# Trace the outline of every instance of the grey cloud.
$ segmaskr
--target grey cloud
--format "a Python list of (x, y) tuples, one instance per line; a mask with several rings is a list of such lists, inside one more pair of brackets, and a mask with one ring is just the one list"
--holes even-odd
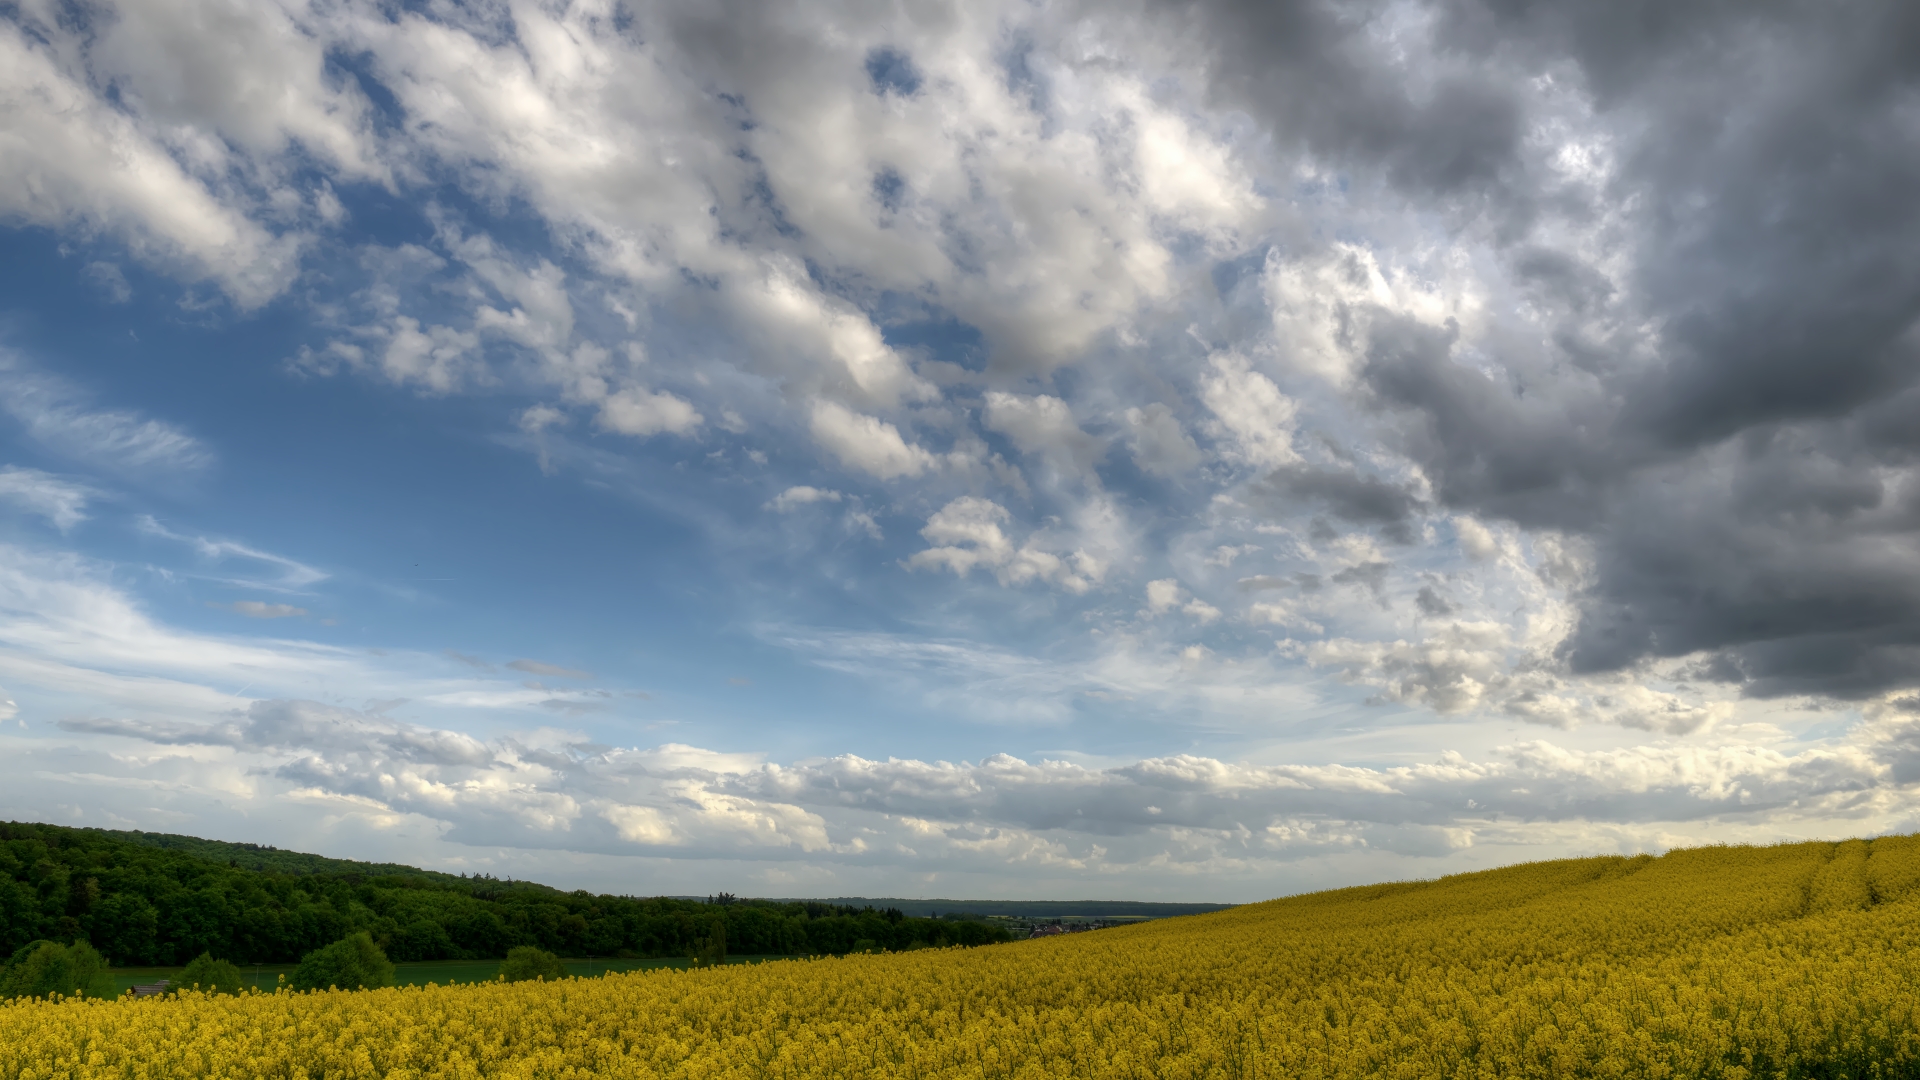
[(1411, 544), (1414, 540), (1410, 521), (1425, 504), (1405, 488), (1357, 471), (1296, 465), (1276, 469), (1251, 488), (1251, 497), (1276, 509), (1304, 500), (1322, 504), (1335, 516), (1350, 523), (1380, 525), (1382, 535), (1399, 544)]
[(1196, 21), (1211, 55), (1214, 94), (1265, 119), (1281, 139), (1335, 161), (1361, 163), (1381, 171), (1402, 188), (1422, 195), (1475, 200), (1501, 194), (1516, 170), (1525, 118), (1524, 104), (1500, 72), (1470, 64), (1440, 65), (1430, 53), (1416, 74), (1430, 81), (1423, 87), (1414, 85), (1395, 53), (1405, 47), (1378, 29), (1386, 4), (1307, 1), (1207, 0), (1158, 7), (1170, 19)]
[(582, 670), (572, 669), (535, 660), (520, 659), (509, 662), (506, 666), (511, 669), (541, 676), (575, 679), (592, 678), (591, 673)]
[(1129, 408), (1123, 416), (1129, 431), (1129, 440), (1135, 461), (1142, 469), (1157, 475), (1169, 477), (1183, 474), (1197, 467), (1202, 462), (1202, 455), (1190, 436), (1184, 430), (1170, 407), (1156, 401), (1142, 408)]
[[(1021, 453), (1045, 462), (1055, 474), (1068, 477), (1089, 474), (1106, 450), (1106, 442), (1082, 431), (1066, 403), (1050, 395), (1028, 396), (992, 391), (986, 394), (981, 423), (986, 429), (1005, 435)], [(1163, 430), (1165, 425), (1156, 417), (1153, 437), (1162, 444), (1154, 447), (1163, 461), (1177, 447), (1177, 440)], [(1180, 433), (1176, 422), (1171, 432)]]
[(1311, 573), (1299, 572), (1286, 577), (1266, 575), (1258, 575), (1240, 579), (1235, 583), (1240, 592), (1254, 592), (1296, 587), (1303, 593), (1318, 592), (1323, 586), (1323, 581), (1320, 575)]
[(172, 724), (134, 719), (80, 718), (61, 720), (58, 726), (71, 732), (128, 737), (163, 745), (225, 746), (256, 752), (283, 753), (331, 752), (358, 755), (383, 755), (410, 762), (439, 765), (484, 766), (493, 760), (493, 753), (481, 742), (461, 733), (419, 727), (365, 712), (299, 700), (266, 700), (253, 702), (244, 713), (224, 722), (205, 725)]
[[(1033, 764), (1000, 754), (976, 765), (839, 758), (817, 765), (756, 772), (733, 781), (738, 789), (822, 809), (855, 809), (929, 819), (1121, 836), (1174, 827), (1222, 830), (1258, 829), (1297, 820), (1335, 821), (1379, 826), (1480, 827), (1503, 820), (1676, 821), (1786, 807), (1796, 800), (1858, 801), (1885, 787), (1890, 777), (1882, 761), (1853, 746), (1792, 756), (1738, 749), (1650, 748), (1580, 754), (1532, 742), (1511, 748), (1494, 760), (1472, 764), (1453, 754), (1432, 765), (1377, 770), (1336, 766), (1253, 767), (1188, 756), (1153, 759), (1111, 770), (1091, 770), (1056, 762)], [(1879, 739), (1880, 757), (1907, 753), (1907, 730), (1895, 724)]]
[(1601, 306), (1616, 292), (1615, 286), (1601, 271), (1571, 255), (1545, 246), (1522, 247), (1513, 254), (1512, 269), (1517, 279), (1544, 291), (1556, 305), (1576, 313), (1583, 313)]
[[(1778, 431), (1718, 453), (1705, 469), (1670, 472), (1632, 485), (1619, 500), (1620, 509), (1607, 542), (1596, 547), (1595, 582), (1582, 604), (1581, 620), (1562, 649), (1575, 670), (1600, 671), (1626, 666), (1639, 657), (1711, 653), (1746, 677), (1746, 692), (1760, 697), (1813, 692), (1854, 699), (1913, 682), (1920, 671), (1920, 521), (1899, 496), (1916, 481), (1822, 440), (1799, 439)], [(1892, 472), (1894, 491), (1878, 490)], [(1835, 467), (1852, 457), (1855, 472)]]
[(1524, 396), (1455, 360), (1456, 332), (1384, 314), (1375, 324), (1362, 372), (1372, 404), (1403, 421), (1398, 434), (1403, 446), (1423, 466), (1443, 503), (1509, 518), (1529, 527), (1591, 528), (1602, 518), (1605, 494), (1620, 475), (1656, 457), (1650, 450), (1612, 439), (1616, 408), (1593, 385), (1551, 386)]
[(212, 726), (186, 725), (130, 719), (74, 717), (62, 719), (56, 724), (60, 729), (74, 733), (126, 737), (162, 745), (237, 745), (240, 739), (238, 731), (230, 726)]
[(241, 745), (251, 748), (285, 751), (319, 749), (355, 753), (385, 753), (406, 761), (448, 765), (481, 765), (491, 760), (491, 752), (479, 741), (460, 733), (422, 728), (372, 714), (308, 701), (272, 700), (252, 703), (239, 727)]
[[(1912, 104), (1920, 87), (1920, 9), (1898, 1), (1667, 5), (1440, 0), (1420, 5), (1424, 27), (1379, 34), (1390, 9), (1366, 3), (1244, 3), (1221, 0), (1177, 7), (1201, 24), (1217, 96), (1247, 107), (1282, 138), (1336, 167), (1385, 178), (1417, 204), (1446, 212), (1462, 239), (1487, 238), (1510, 279), (1539, 305), (1549, 339), (1497, 329), (1468, 355), (1456, 326), (1426, 324), (1387, 310), (1369, 312), (1357, 393), (1427, 475), (1442, 506), (1588, 538), (1595, 564), (1562, 656), (1575, 672), (1619, 671), (1649, 658), (1711, 653), (1757, 697), (1810, 693), (1855, 699), (1920, 682), (1920, 521), (1909, 511), (1917, 476), (1912, 404), (1920, 374), (1920, 150)], [(1518, 133), (1544, 123), (1603, 148), (1589, 175), (1571, 175)], [(1605, 238), (1568, 245), (1568, 230)]]
[(539, 707), (569, 716), (579, 716), (601, 711), (603, 707), (595, 703), (555, 698), (549, 698), (537, 703)]
[(1383, 561), (1370, 561), (1345, 568), (1333, 574), (1331, 580), (1338, 584), (1349, 584), (1363, 586), (1378, 599), (1384, 601), (1384, 591), (1387, 576), (1390, 570), (1390, 564)]

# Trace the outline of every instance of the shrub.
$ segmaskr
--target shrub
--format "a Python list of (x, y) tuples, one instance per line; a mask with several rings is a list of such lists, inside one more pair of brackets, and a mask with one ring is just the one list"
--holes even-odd
[(292, 976), (291, 985), (295, 990), (316, 990), (338, 987), (342, 989), (367, 989), (391, 986), (394, 980), (394, 966), (365, 930), (305, 955)]
[(229, 961), (212, 958), (210, 953), (204, 952), (186, 966), (182, 973), (171, 983), (175, 989), (196, 988), (205, 992), (236, 994), (241, 991), (244, 977), (239, 968)]
[(510, 983), (540, 979), (551, 981), (566, 977), (567, 973), (563, 964), (556, 955), (533, 946), (520, 946), (510, 949), (499, 969), (500, 976)]
[(116, 996), (115, 984), (104, 958), (89, 944), (79, 941), (68, 947), (46, 939), (27, 944), (15, 952), (0, 972), (0, 998), (24, 996), (35, 997), (56, 994), (111, 998)]

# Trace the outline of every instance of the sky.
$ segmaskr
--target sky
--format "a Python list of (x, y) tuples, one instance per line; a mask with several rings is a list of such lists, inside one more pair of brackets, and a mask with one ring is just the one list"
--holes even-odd
[(0, 818), (173, 832), (632, 894), (1170, 899), (1231, 902), (1549, 858), (1920, 830), (1920, 7), (1895, 0), (1152, 2), (793, 0), (17, 0), (0, 23)]

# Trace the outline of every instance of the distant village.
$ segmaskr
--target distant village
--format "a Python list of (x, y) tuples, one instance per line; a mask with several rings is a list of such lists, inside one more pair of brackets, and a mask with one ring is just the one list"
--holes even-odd
[(1151, 917), (1133, 916), (1104, 916), (1100, 917), (1060, 916), (1040, 918), (1030, 917), (993, 915), (984, 917), (986, 921), (1006, 928), (1016, 940), (1055, 936), (1151, 921)]

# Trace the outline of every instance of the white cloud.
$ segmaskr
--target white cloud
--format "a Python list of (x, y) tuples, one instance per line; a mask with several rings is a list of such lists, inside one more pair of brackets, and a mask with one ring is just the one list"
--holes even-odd
[(10, 500), (28, 511), (41, 515), (64, 533), (86, 519), (85, 507), (95, 493), (89, 488), (38, 470), (13, 466), (0, 467), (0, 499)]
[(1149, 614), (1161, 615), (1177, 607), (1186, 615), (1203, 624), (1211, 623), (1221, 617), (1221, 612), (1214, 606), (1196, 597), (1189, 597), (1177, 579), (1161, 579), (1148, 582), (1146, 586)]
[(1046, 395), (1026, 396), (990, 390), (986, 395), (982, 421), (987, 429), (1004, 434), (1023, 453), (1042, 460), (1059, 475), (1094, 480), (1093, 467), (1105, 450), (1103, 441), (1090, 436), (1081, 429), (1064, 400)]
[(1269, 377), (1252, 369), (1248, 360), (1236, 352), (1218, 352), (1209, 357), (1210, 372), (1201, 380), (1202, 400), (1215, 415), (1215, 432), (1229, 444), (1229, 457), (1256, 468), (1265, 469), (1292, 463), (1300, 458), (1293, 445), (1293, 429), (1297, 406)]
[(859, 532), (875, 540), (884, 539), (884, 534), (877, 520), (864, 506), (861, 499), (835, 490), (818, 488), (806, 485), (796, 485), (787, 489), (765, 504), (768, 509), (784, 514), (793, 512), (804, 506), (819, 504), (847, 504), (842, 521), (849, 533)]
[[(359, 682), (364, 676), (354, 656), (338, 648), (310, 643), (259, 643), (250, 640), (179, 633), (156, 622), (131, 598), (111, 583), (108, 568), (71, 555), (48, 555), (0, 545), (0, 669), (19, 698), (29, 689), (84, 708), (139, 709), (144, 715), (165, 718), (189, 717), (234, 705), (230, 695), (250, 678), (263, 686), (297, 686), (317, 677)], [(366, 680), (375, 685), (387, 680), (377, 677)], [(236, 681), (234, 672), (248, 672)]]
[(841, 492), (802, 485), (798, 485), (785, 490), (768, 503), (769, 507), (777, 512), (785, 513), (805, 505), (822, 502), (840, 502), (843, 497)]
[(327, 579), (330, 575), (326, 572), (293, 559), (263, 551), (239, 542), (179, 534), (171, 530), (150, 515), (142, 515), (135, 520), (143, 533), (189, 546), (203, 558), (216, 562), (235, 560), (262, 564), (277, 571), (278, 579), (268, 582), (241, 579), (234, 583), (290, 590), (302, 590)]
[(1238, 558), (1261, 550), (1260, 546), (1248, 544), (1246, 545), (1221, 545), (1215, 548), (1213, 553), (1205, 560), (1205, 565), (1225, 568), (1230, 567)]
[(1469, 275), (1453, 272), (1436, 283), (1433, 277), (1402, 268), (1382, 267), (1375, 252), (1353, 243), (1337, 242), (1305, 256), (1287, 259), (1276, 252), (1269, 256), (1261, 278), (1273, 316), (1274, 338), (1289, 366), (1339, 386), (1350, 384), (1355, 366), (1363, 360), (1376, 319), (1398, 317), (1433, 326), (1453, 325), (1475, 334), (1483, 321), (1480, 311), (1483, 301)]
[(1253, 602), (1247, 607), (1246, 617), (1251, 623), (1278, 626), (1291, 630), (1316, 635), (1325, 633), (1325, 627), (1304, 612), (1302, 603), (1291, 600)]
[(241, 600), (226, 604), (216, 604), (211, 606), (221, 607), (252, 618), (267, 619), (277, 619), (311, 614), (305, 609), (282, 603), (269, 603), (253, 600)]
[(896, 407), (904, 401), (925, 400), (937, 396), (934, 387), (914, 375), (901, 356), (885, 342), (878, 328), (862, 313), (845, 301), (822, 295), (807, 279), (806, 270), (790, 258), (776, 257), (767, 259), (764, 277), (738, 290), (737, 301), (768, 338), (766, 352), (774, 356), (797, 350), (809, 355), (820, 369), (817, 384), (857, 403), (884, 409)]
[(218, 723), (195, 726), (123, 720), (67, 720), (60, 726), (72, 735), (131, 739), (169, 747), (216, 746), (268, 763), (268, 783), (250, 803), (328, 798), (378, 814), (416, 815), (442, 824), (461, 843), (596, 852), (699, 851), (705, 856), (891, 866), (910, 872), (1004, 869), (1009, 858), (1110, 880), (1165, 871), (1271, 873), (1303, 860), (1370, 851), (1403, 859), (1445, 859), (1482, 846), (1519, 849), (1561, 846), (1571, 831), (1632, 850), (1728, 828), (1817, 829), (1821, 815), (1858, 815), (1863, 822), (1896, 820), (1920, 807), (1914, 788), (1894, 777), (1911, 723), (1899, 719), (1860, 732), (1860, 740), (1789, 754), (1759, 746), (1650, 745), (1582, 752), (1538, 741), (1507, 746), (1478, 762), (1450, 752), (1429, 763), (1381, 768), (1233, 763), (1194, 754), (1157, 757), (1105, 768), (998, 754), (974, 763), (841, 756), (785, 766), (675, 743), (650, 749), (591, 747), (563, 735), (484, 743), (459, 733), (303, 701), (260, 701)]
[(477, 365), (478, 336), (441, 325), (423, 327), (417, 319), (400, 314), (394, 317), (374, 361), (381, 373), (394, 382), (403, 385), (414, 383), (432, 391), (444, 393), (457, 389), (470, 378)]
[(1135, 461), (1144, 470), (1160, 476), (1175, 476), (1190, 472), (1204, 460), (1201, 452), (1176, 419), (1170, 407), (1163, 403), (1156, 402), (1143, 407), (1128, 408), (1123, 415), (1129, 429), (1129, 441)]
[(1512, 644), (1506, 627), (1495, 623), (1454, 623), (1421, 641), (1363, 642), (1340, 638), (1311, 646), (1308, 655), (1316, 665), (1339, 669), (1347, 678), (1380, 685), (1389, 700), (1423, 704), (1445, 714), (1479, 707), (1491, 693), (1509, 685), (1507, 658)]
[[(1673, 741), (1595, 749), (1522, 741), (1471, 759), (1455, 753), (1394, 767), (1246, 763), (1187, 753), (1103, 766), (995, 754), (976, 763), (838, 756), (783, 764), (679, 743), (621, 749), (545, 728), (479, 738), (459, 724), (396, 718), (402, 708), (455, 719), (468, 709), (539, 709), (555, 692), (496, 683), (469, 665), (450, 678), (424, 674), (454, 662), (427, 656), (405, 658), (412, 671), (372, 666), (363, 655), (294, 641), (257, 642), (179, 633), (153, 623), (85, 563), (0, 548), (0, 672), (13, 695), (65, 701), (58, 734), (9, 747), (32, 792), (84, 770), (114, 808), (161, 784), (180, 806), (206, 800), (207, 815), (243, 808), (256, 821), (314, 806), (385, 828), (405, 819), (430, 823), (453, 844), (629, 855), (690, 853), (750, 861), (994, 875), (1015, 864), (1066, 880), (1142, 881), (1165, 873), (1224, 874), (1251, 890), (1277, 890), (1290, 868), (1373, 852), (1375, 869), (1472, 866), (1482, 861), (1555, 851), (1656, 847), (1682, 839), (1870, 831), (1920, 812), (1920, 722), (1909, 700), (1888, 697), (1845, 737), (1788, 751), (1756, 741)], [(821, 661), (852, 672), (878, 664), (955, 672), (997, 703), (1066, 693), (1059, 666), (1026, 655), (951, 642), (845, 637), (808, 646)], [(1434, 650), (1357, 650), (1358, 663), (1434, 700), (1458, 691), (1460, 663)], [(274, 692), (252, 700), (208, 688), (234, 671), (249, 671), (273, 689), (314, 680), (378, 691), (386, 700), (361, 710)], [(1003, 520), (989, 512), (947, 523), (973, 547), (993, 545), (979, 525)], [(1664, 698), (1617, 699), (1612, 707), (1660, 717), (1674, 711)], [(1463, 654), (1498, 646), (1498, 634), (1470, 630), (1450, 648)], [(1226, 662), (1197, 647), (1180, 663), (1197, 675)], [(515, 661), (521, 673), (584, 676), (540, 661)], [(1140, 679), (1140, 658), (1115, 653), (1110, 671)], [(1169, 612), (1184, 598), (1177, 586), (1157, 590)], [(1101, 684), (1126, 697), (1128, 682)]]
[(1019, 585), (1037, 581), (1056, 584), (1070, 593), (1084, 593), (1097, 583), (1105, 570), (1100, 561), (1085, 552), (1076, 550), (1064, 556), (1038, 548), (1030, 541), (1016, 548), (1002, 526), (1010, 520), (1009, 513), (997, 503), (971, 496), (962, 496), (931, 515), (920, 533), (933, 546), (910, 557), (905, 564), (912, 569), (948, 569), (964, 579), (975, 567), (990, 570), (1003, 585)]
[(1471, 517), (1462, 516), (1454, 518), (1454, 526), (1461, 549), (1474, 560), (1486, 560), (1501, 552), (1501, 545), (1491, 530)]
[(920, 475), (936, 465), (935, 455), (904, 439), (896, 427), (877, 418), (853, 412), (835, 402), (819, 401), (813, 407), (809, 426), (814, 439), (846, 465), (884, 480)]
[(159, 126), (213, 132), (258, 155), (276, 155), (296, 144), (346, 177), (384, 179), (385, 169), (375, 162), (366, 104), (353, 80), (334, 79), (327, 70), (326, 39), (308, 4), (275, 2), (238, 6), (211, 0), (151, 0), (110, 5), (87, 57), (97, 76), (115, 81), (130, 111)]
[[(76, 69), (75, 57), (86, 55), (68, 27), (34, 18), (35, 8), (24, 12), (33, 30), (13, 19), (0, 24), (0, 147), (0, 217), (52, 228), (98, 229), (117, 234), (138, 256), (193, 280), (214, 279), (242, 307), (256, 307), (278, 293), (292, 278), (301, 241), (296, 235), (275, 236), (182, 166), (168, 147), (133, 116), (112, 106), (95, 93), (89, 72)], [(206, 145), (189, 139), (192, 150)]]
[(530, 407), (522, 412), (517, 422), (520, 429), (531, 435), (537, 435), (549, 428), (562, 425), (567, 421), (567, 414), (550, 405), (539, 404)]
[(1146, 586), (1146, 594), (1150, 611), (1154, 614), (1162, 614), (1179, 604), (1183, 591), (1177, 579), (1161, 579), (1148, 582)]
[(597, 422), (601, 427), (623, 434), (642, 437), (665, 433), (685, 436), (692, 433), (703, 421), (702, 417), (687, 401), (662, 391), (648, 391), (635, 387), (629, 387), (607, 396), (601, 404)]

